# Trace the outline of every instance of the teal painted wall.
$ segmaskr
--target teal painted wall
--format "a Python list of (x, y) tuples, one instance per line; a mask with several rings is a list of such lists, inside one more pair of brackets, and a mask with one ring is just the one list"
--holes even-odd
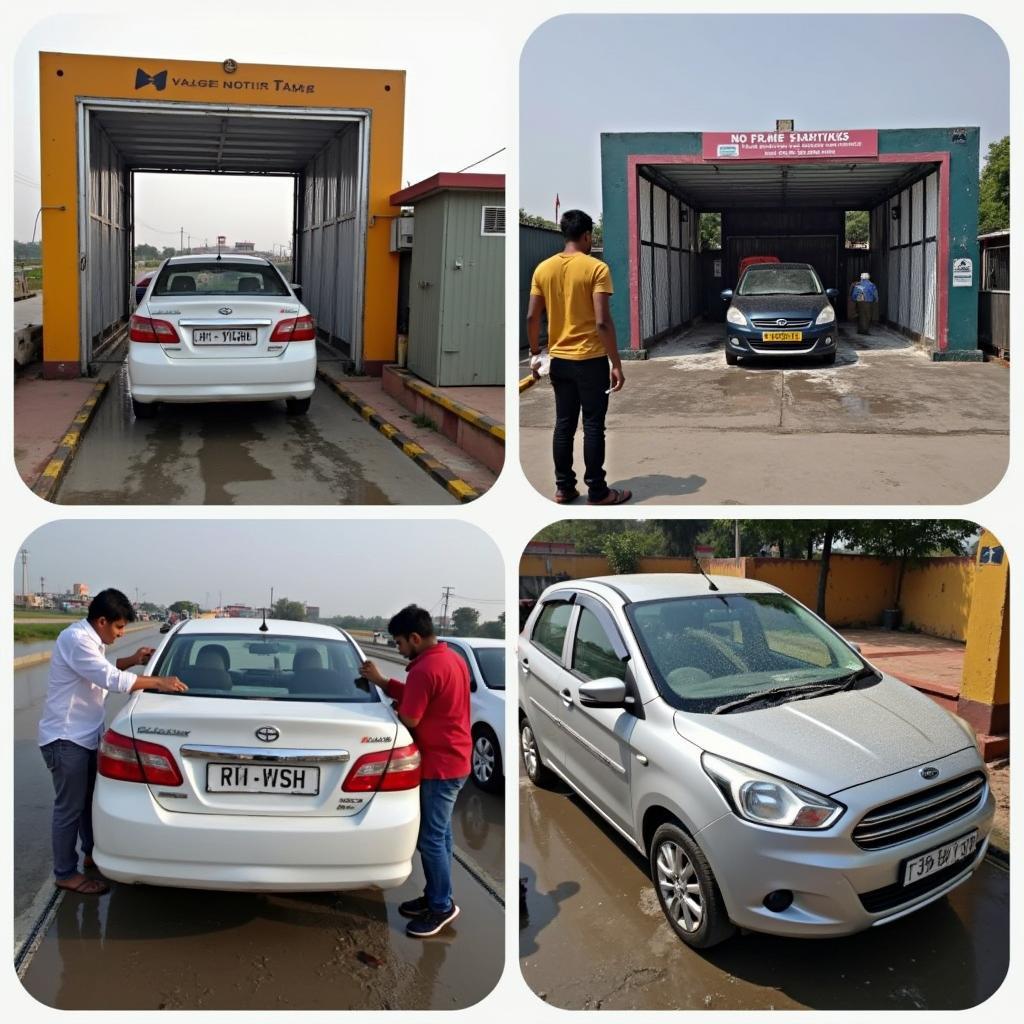
[[(963, 142), (952, 142), (952, 129), (947, 128), (879, 129), (879, 153), (950, 152), (950, 209), (948, 227), (950, 249), (947, 259), (947, 334), (950, 355), (975, 352), (977, 347), (978, 288), (980, 265), (977, 237), (978, 211), (978, 182), (980, 166), (980, 133), (978, 128), (966, 128)], [(700, 155), (702, 134), (698, 132), (666, 133), (610, 133), (601, 135), (602, 194), (604, 225), (604, 258), (611, 270), (615, 291), (611, 303), (620, 349), (630, 348), (628, 243), (627, 160), (631, 154)], [(974, 282), (971, 288), (952, 288), (952, 260), (961, 255), (974, 261)]]

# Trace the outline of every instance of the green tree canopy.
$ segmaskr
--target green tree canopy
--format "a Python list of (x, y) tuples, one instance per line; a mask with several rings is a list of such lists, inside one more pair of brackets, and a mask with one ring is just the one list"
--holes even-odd
[(185, 600), (180, 600), (168, 605), (168, 611), (178, 614), (186, 614), (190, 616), (198, 613), (200, 609), (198, 604), (194, 602)]
[(989, 145), (986, 161), (981, 173), (979, 187), (979, 235), (1009, 227), (1010, 181), (1010, 140), (1008, 135)]
[(868, 211), (847, 211), (845, 217), (845, 240), (847, 246), (862, 246), (868, 243), (870, 235), (869, 228), (869, 216)]
[(174, 247), (167, 246), (162, 248), (160, 255), (161, 259), (167, 259), (175, 255), (176, 251)]
[(720, 250), (722, 246), (721, 212), (700, 213), (700, 222), (699, 227), (701, 251), (712, 250)]
[(455, 636), (475, 636), (479, 621), (479, 612), (473, 608), (464, 606), (455, 609), (451, 617), (452, 629)]
[(489, 620), (480, 624), (477, 630), (476, 635), (484, 638), (505, 639), (505, 613), (503, 612), (494, 620)]
[(135, 246), (134, 251), (134, 257), (137, 262), (146, 261), (152, 261), (160, 258), (160, 252), (156, 247), (145, 243), (140, 243)]
[(280, 598), (274, 602), (272, 613), (272, 617), (276, 619), (292, 621), (305, 621), (306, 615), (305, 607), (303, 603), (285, 598)]
[(551, 230), (559, 230), (558, 225), (553, 221), (538, 215), (528, 213), (525, 209), (520, 208), (519, 213), (519, 223), (522, 225), (548, 229)]

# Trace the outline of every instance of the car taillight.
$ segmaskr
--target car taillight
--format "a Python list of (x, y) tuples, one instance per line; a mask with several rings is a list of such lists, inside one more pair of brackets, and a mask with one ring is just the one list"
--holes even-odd
[(366, 754), (359, 758), (347, 775), (342, 787), (344, 792), (368, 792), (410, 790), (420, 785), (421, 767), (421, 755), (414, 744), (390, 750)]
[(292, 341), (313, 341), (316, 337), (316, 328), (314, 318), (308, 315), (300, 317), (283, 320), (276, 325), (269, 340), (272, 343), (286, 343)]
[(164, 747), (150, 742), (136, 740), (122, 735), (111, 729), (103, 736), (98, 753), (97, 770), (99, 775), (123, 781), (175, 787), (182, 785), (183, 780), (172, 753)]
[(134, 342), (142, 342), (166, 344), (178, 344), (180, 339), (173, 325), (166, 321), (132, 314), (129, 325), (129, 339)]

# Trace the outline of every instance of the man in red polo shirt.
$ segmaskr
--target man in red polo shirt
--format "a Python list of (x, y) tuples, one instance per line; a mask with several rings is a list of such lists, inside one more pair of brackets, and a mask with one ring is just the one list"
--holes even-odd
[(401, 654), (410, 660), (405, 684), (385, 677), (371, 660), (362, 663), (362, 676), (377, 685), (398, 702), (398, 716), (412, 734), (421, 754), (420, 825), (417, 845), (426, 881), (424, 895), (400, 904), (399, 913), (412, 919), (406, 929), (410, 937), (434, 936), (460, 913), (454, 901), (450, 877), (453, 847), (451, 820), (455, 801), (470, 772), (472, 744), (470, 721), (470, 681), (465, 663), (435, 636), (430, 612), (412, 604), (395, 615), (387, 626)]

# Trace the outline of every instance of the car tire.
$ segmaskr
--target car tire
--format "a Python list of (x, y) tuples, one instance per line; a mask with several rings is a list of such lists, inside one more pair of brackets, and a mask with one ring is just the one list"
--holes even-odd
[(732, 936), (737, 931), (728, 916), (722, 896), (710, 865), (700, 848), (690, 836), (673, 822), (665, 822), (654, 832), (649, 849), (650, 871), (660, 905), (670, 925), (681, 940), (692, 948), (705, 949), (719, 944)]
[(555, 782), (555, 776), (543, 763), (532, 727), (528, 719), (522, 715), (519, 726), (520, 736), (520, 752), (527, 775), (532, 783), (539, 788), (551, 788)]
[(736, 366), (739, 362), (739, 358), (737, 354), (727, 349), (725, 352), (726, 363), (730, 366)]
[(836, 353), (837, 352), (833, 351), (822, 357), (822, 365), (834, 365), (836, 361)]
[(138, 419), (150, 419), (155, 417), (157, 413), (157, 402), (147, 403), (142, 403), (133, 397), (132, 404), (133, 415)]
[(307, 413), (310, 407), (311, 401), (311, 397), (301, 398), (303, 399), (286, 398), (286, 411), (287, 415), (302, 415)]
[(471, 773), (474, 784), (483, 791), (491, 793), (499, 793), (503, 791), (504, 775), (500, 747), (496, 736), (492, 730), (484, 724), (473, 730), (473, 742), (471, 766)]

